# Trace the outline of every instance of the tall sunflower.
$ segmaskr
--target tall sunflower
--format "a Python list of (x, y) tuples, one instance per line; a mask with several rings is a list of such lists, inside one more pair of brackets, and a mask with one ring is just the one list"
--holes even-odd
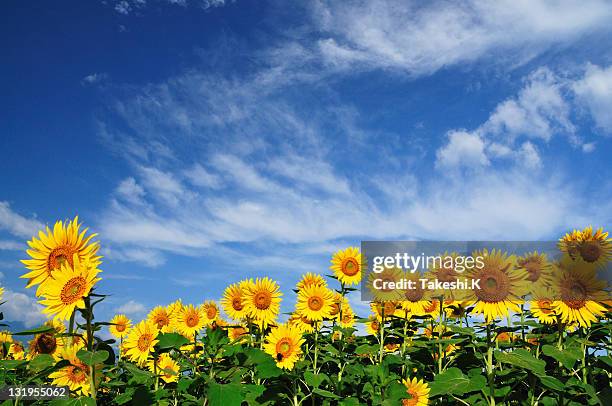
[(147, 317), (147, 320), (156, 326), (162, 333), (166, 333), (172, 331), (172, 321), (171, 316), (167, 308), (161, 306), (157, 306), (151, 310)]
[(221, 304), (226, 314), (230, 317), (235, 320), (242, 320), (246, 315), (245, 307), (243, 302), (244, 300), (244, 292), (242, 288), (240, 283), (236, 284), (232, 284), (227, 287), (224, 292), (223, 297), (221, 300)]
[(358, 284), (360, 282), (362, 273), (363, 263), (362, 255), (357, 247), (349, 247), (344, 250), (337, 251), (333, 256), (331, 260), (332, 265), (330, 267), (334, 272), (339, 281), (348, 285)]
[(312, 285), (323, 286), (327, 286), (325, 279), (321, 275), (309, 272), (309, 273), (304, 274), (296, 286), (297, 289), (300, 290)]
[(45, 332), (45, 333), (37, 334), (29, 343), (29, 354), (31, 358), (35, 357), (36, 355), (45, 354), (50, 355), (54, 357), (54, 359), (59, 360), (61, 355), (62, 349), (62, 342), (56, 338), (54, 333)]
[(13, 342), (10, 346), (9, 348), (8, 355), (11, 359), (18, 360), (23, 360), (25, 357), (25, 351), (23, 346), (22, 343), (18, 342)]
[(178, 330), (176, 326), (177, 322), (178, 316), (183, 307), (183, 305), (181, 299), (177, 299), (176, 301), (168, 305), (166, 308), (171, 320), (170, 325), (170, 332), (178, 332)]
[(297, 313), (313, 321), (319, 321), (331, 318), (332, 307), (333, 303), (333, 292), (324, 286), (312, 285), (299, 291), (296, 306)]
[(61, 358), (70, 362), (70, 364), (50, 374), (49, 377), (54, 385), (61, 386), (68, 386), (70, 390), (84, 396), (89, 396), (91, 390), (89, 372), (89, 367), (86, 365), (77, 357), (78, 347), (68, 346), (62, 349)]
[(303, 333), (307, 332), (309, 333), (314, 332), (314, 323), (310, 320), (304, 316), (302, 316), (294, 312), (288, 319), (287, 324), (295, 328), (299, 331)]
[(204, 302), (201, 306), (203, 314), (205, 318), (205, 324), (208, 326), (212, 326), (216, 321), (220, 319), (219, 309), (217, 305), (214, 300), (210, 300)]
[(516, 268), (527, 273), (527, 280), (536, 287), (543, 286), (550, 286), (553, 278), (552, 273), (552, 263), (548, 261), (547, 255), (544, 253), (539, 253), (536, 251), (526, 254), (525, 255), (517, 258), (516, 263)]
[(275, 359), (277, 367), (289, 370), (293, 369), (295, 362), (299, 360), (302, 354), (301, 345), (305, 342), (299, 330), (286, 324), (282, 324), (272, 328), (266, 337), (266, 342), (264, 345), (264, 351), (272, 356)]
[(146, 364), (150, 353), (152, 352), (157, 341), (158, 331), (157, 327), (149, 321), (143, 320), (132, 328), (127, 338), (123, 344), (126, 356), (130, 358), (130, 360), (142, 366)]
[(245, 303), (245, 310), (249, 316), (255, 319), (261, 327), (265, 329), (268, 325), (274, 323), (275, 319), (279, 312), (282, 293), (280, 292), (279, 285), (268, 277), (257, 278), (255, 282), (246, 286)]
[(128, 319), (126, 315), (122, 314), (116, 314), (109, 322), (113, 324), (109, 328), (111, 335), (115, 337), (120, 339), (126, 337), (129, 333), (132, 323), (130, 319)]
[(481, 257), (484, 265), (480, 270), (476, 267), (468, 274), (472, 279), (479, 281), (479, 287), (475, 286), (470, 292), (469, 300), (477, 300), (473, 312), (483, 314), (487, 322), (491, 321), (502, 316), (509, 316), (511, 310), (516, 312), (520, 311), (519, 305), (522, 301), (522, 297), (529, 293), (529, 286), (526, 273), (515, 268), (515, 257), (494, 249), (490, 253), (487, 249), (472, 253), (473, 258)]
[(404, 309), (406, 315), (413, 316), (421, 316), (426, 314), (425, 309), (431, 306), (430, 296), (431, 292), (423, 288), (419, 280), (422, 277), (418, 273), (404, 272), (404, 279), (414, 282), (413, 288), (408, 287), (404, 289), (401, 304), (402, 309)]
[(602, 228), (597, 229), (595, 233), (593, 233), (593, 229), (591, 225), (582, 231), (579, 238), (578, 251), (583, 260), (586, 262), (604, 266), (612, 259), (612, 239), (608, 238), (608, 232), (604, 232)]
[(378, 336), (380, 333), (381, 322), (378, 320), (377, 315), (370, 315), (365, 323), (366, 328), (366, 332), (371, 335)]
[(409, 397), (402, 400), (402, 406), (424, 406), (428, 405), (429, 401), (429, 397), (430, 389), (427, 383), (414, 377), (415, 378), (403, 380), (403, 384), (405, 385), (407, 393)]
[(149, 370), (153, 373), (157, 373), (164, 382), (168, 383), (177, 382), (179, 378), (180, 367), (178, 363), (167, 353), (163, 353), (157, 358), (157, 363), (152, 358), (147, 365)]
[(549, 287), (538, 287), (532, 291), (532, 299), (529, 303), (529, 309), (533, 316), (537, 318), (541, 324), (552, 324), (557, 321), (557, 317), (553, 307), (554, 299), (560, 297)]
[(74, 267), (73, 257), (77, 256), (82, 261), (89, 260), (92, 264), (99, 265), (101, 257), (96, 255), (100, 244), (91, 241), (97, 234), (86, 236), (87, 228), (80, 231), (81, 224), (78, 223), (78, 215), (72, 221), (65, 223), (61, 221), (56, 222), (53, 229), (46, 228), (46, 233), (39, 231), (39, 238), (34, 237), (27, 244), (31, 247), (25, 252), (32, 258), (21, 261), (29, 271), (20, 277), (28, 280), (27, 287), (40, 285), (35, 295), (40, 296), (41, 287), (43, 282), (50, 278), (53, 271), (60, 270), (63, 264), (67, 263), (70, 267)]
[(341, 327), (346, 328), (353, 327), (355, 323), (355, 315), (350, 305), (345, 303), (342, 307), (342, 315), (340, 319), (339, 318), (339, 323)]
[(179, 332), (186, 337), (193, 339), (196, 333), (198, 333), (206, 325), (206, 316), (203, 312), (201, 307), (195, 307), (192, 304), (183, 306), (176, 320), (176, 327)]
[(76, 308), (84, 308), (85, 304), (83, 299), (88, 296), (92, 288), (101, 279), (96, 277), (100, 271), (97, 267), (97, 263), (93, 263), (86, 259), (82, 261), (76, 253), (71, 264), (67, 262), (62, 263), (61, 268), (53, 270), (50, 278), (41, 285), (40, 292), (44, 299), (39, 302), (47, 307), (42, 312), (51, 315), (58, 319), (64, 320), (68, 320)]

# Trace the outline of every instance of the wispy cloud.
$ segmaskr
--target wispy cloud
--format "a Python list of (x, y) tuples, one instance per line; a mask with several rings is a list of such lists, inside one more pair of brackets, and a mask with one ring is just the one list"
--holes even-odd
[(12, 210), (9, 203), (5, 201), (0, 201), (0, 230), (5, 230), (17, 237), (23, 237), (28, 238), (33, 236), (39, 229), (43, 228), (43, 224), (34, 218), (27, 218), (17, 213)]
[(124, 314), (132, 316), (142, 316), (146, 312), (146, 308), (143, 304), (133, 300), (130, 300), (123, 304), (119, 306), (115, 309), (116, 313)]
[(3, 301), (5, 302), (2, 306), (2, 312), (4, 315), (4, 319), (8, 321), (22, 321), (27, 328), (33, 327), (39, 325), (47, 319), (41, 312), (43, 308), (35, 299), (21, 292), (15, 292), (7, 288), (4, 293)]

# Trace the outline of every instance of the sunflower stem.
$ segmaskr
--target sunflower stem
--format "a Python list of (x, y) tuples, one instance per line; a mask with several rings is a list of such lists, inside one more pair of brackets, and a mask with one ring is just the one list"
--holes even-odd
[(381, 313), (380, 334), (380, 339), (379, 360), (379, 364), (382, 364), (383, 359), (384, 355), (384, 337), (385, 315), (385, 311), (384, 304), (381, 303)]
[(487, 321), (487, 357), (486, 361), (488, 383), (489, 387), (489, 402), (490, 406), (495, 406), (494, 370), (493, 359), (492, 335), (491, 328), (491, 323)]
[[(88, 351), (93, 351), (93, 334), (92, 327), (93, 309), (91, 305), (91, 300), (89, 296), (84, 298), (86, 313), (86, 336), (87, 338), (86, 343)], [(89, 366), (90, 377), (91, 397), (96, 400), (95, 372), (95, 369), (93, 365)]]
[(315, 320), (314, 324), (315, 334), (314, 351), (313, 370), (314, 374), (317, 374), (317, 370), (318, 352), (318, 332), (319, 334), (318, 328), (318, 324)]

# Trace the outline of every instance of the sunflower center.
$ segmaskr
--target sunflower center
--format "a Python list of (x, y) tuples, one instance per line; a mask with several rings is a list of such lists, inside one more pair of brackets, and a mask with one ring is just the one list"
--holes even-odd
[(376, 320), (375, 320), (371, 322), (371, 326), (372, 330), (377, 331), (379, 330), (380, 326), (379, 322)]
[(523, 264), (522, 265), (528, 273), (527, 279), (531, 282), (536, 282), (540, 278), (542, 270), (541, 263), (538, 261), (534, 259), (529, 259)]
[(190, 313), (189, 313), (185, 319), (185, 324), (189, 327), (191, 328), (196, 326), (198, 324), (199, 320), (199, 319), (198, 315), (194, 312)]
[(396, 309), (396, 304), (393, 302), (384, 302), (383, 308), (384, 310), (385, 315), (392, 315), (395, 313)]
[(540, 300), (536, 302), (540, 311), (545, 314), (549, 314), (552, 313), (551, 304), (552, 303), (548, 300)]
[(276, 351), (282, 358), (286, 358), (287, 357), (291, 354), (293, 345), (290, 339), (286, 337), (283, 338), (277, 342), (276, 347)]
[(442, 282), (452, 282), (456, 280), (457, 276), (453, 268), (445, 268), (447, 267), (439, 269), (437, 273), (436, 271), (436, 276), (439, 281)]
[(127, 326), (126, 324), (117, 324), (115, 327), (118, 332), (124, 332), (126, 330)]
[(413, 389), (412, 388), (407, 390), (407, 392), (410, 397), (410, 398), (402, 400), (402, 405), (405, 406), (413, 406), (417, 405), (419, 400), (419, 396), (417, 392)]
[(343, 260), (341, 267), (341, 269), (342, 273), (348, 276), (352, 276), (356, 275), (359, 271), (359, 265), (356, 259), (351, 257), (352, 258), (347, 258)]
[(60, 296), (62, 303), (67, 304), (71, 304), (81, 299), (86, 288), (86, 279), (80, 276), (77, 276), (72, 278), (66, 283), (62, 289)]
[(67, 262), (72, 268), (73, 264), (73, 254), (75, 253), (74, 249), (70, 246), (65, 245), (63, 246), (59, 246), (53, 249), (50, 253), (47, 260), (47, 270), (50, 276), (52, 270), (59, 269), (63, 264)]
[(35, 347), (38, 353), (43, 354), (53, 354), (57, 347), (57, 343), (55, 337), (50, 333), (43, 333), (36, 338)]
[(339, 313), (340, 309), (339, 303), (335, 302), (331, 305), (331, 313), (329, 313), (333, 316), (337, 315)]
[(499, 302), (506, 299), (510, 292), (510, 281), (508, 276), (503, 272), (499, 270), (486, 270), (483, 274), (482, 279), (484, 283), (482, 284), (481, 289), (475, 291), (475, 295), (481, 300), (485, 302)]
[(417, 283), (415, 289), (405, 289), (404, 291), (404, 295), (407, 301), (413, 302), (417, 302), (421, 300), (422, 300), (423, 297), (425, 292), (422, 288), (420, 283)]
[(562, 287), (562, 299), (570, 308), (577, 309), (581, 309), (585, 304), (588, 295), (587, 290), (583, 283), (577, 280), (571, 280), (567, 285)]
[(590, 263), (595, 262), (599, 259), (602, 254), (602, 249), (600, 245), (597, 241), (586, 241), (580, 244), (579, 249), (580, 254), (584, 260)]
[[(168, 316), (165, 314), (158, 314), (154, 321), (158, 329), (160, 329), (170, 324), (170, 320)], [(122, 331), (124, 330), (119, 330)]]
[(242, 301), (240, 297), (234, 297), (232, 300), (232, 305), (233, 309), (237, 311), (241, 311), (243, 308), (243, 306)]
[(427, 313), (429, 313), (433, 312), (438, 308), (439, 304), (437, 301), (431, 301), (429, 305), (425, 305), (423, 308), (423, 310)]
[(254, 303), (257, 308), (261, 310), (265, 310), (268, 309), (271, 304), (272, 300), (271, 294), (269, 292), (265, 291), (260, 291), (255, 294), (254, 299)]
[(208, 319), (212, 319), (216, 318), (217, 314), (217, 310), (213, 306), (209, 306), (207, 309), (207, 317)]
[(137, 344), (138, 349), (143, 352), (149, 351), (148, 350), (153, 338), (151, 334), (142, 334), (139, 338)]
[(323, 306), (323, 302), (324, 303), (322, 298), (318, 296), (312, 296), (308, 298), (308, 306), (310, 310), (316, 311), (320, 310)]
[(72, 366), (67, 367), (67, 376), (70, 382), (79, 383), (80, 383), (84, 382), (87, 378), (84, 367), (76, 366), (72, 365)]

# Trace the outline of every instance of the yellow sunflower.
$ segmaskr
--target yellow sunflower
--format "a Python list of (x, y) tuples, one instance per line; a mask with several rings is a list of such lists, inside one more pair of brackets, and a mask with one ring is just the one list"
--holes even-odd
[(366, 332), (371, 335), (378, 336), (380, 333), (381, 322), (378, 320), (377, 315), (370, 315), (367, 322), (365, 322)]
[(606, 292), (607, 282), (597, 278), (594, 264), (590, 265), (584, 262), (577, 262), (572, 265), (560, 267), (558, 272), (555, 272), (555, 278), (553, 286), (559, 293), (559, 300), (553, 301), (553, 309), (560, 315), (561, 319), (564, 323), (577, 323), (581, 326), (588, 327), (606, 312), (606, 308), (602, 304), (608, 297)]
[(575, 260), (579, 258), (586, 262), (598, 265), (606, 265), (612, 257), (612, 239), (608, 238), (608, 232), (604, 232), (603, 228), (599, 228), (594, 234), (592, 226), (588, 226), (583, 230), (574, 230), (560, 239), (559, 248), (564, 252), (568, 253), (571, 258)]
[(405, 314), (411, 317), (414, 316), (422, 316), (426, 314), (425, 309), (430, 308), (431, 304), (430, 298), (431, 292), (423, 288), (419, 280), (422, 276), (417, 273), (405, 272), (404, 275), (404, 279), (408, 280), (413, 282), (413, 288), (408, 287), (404, 289), (401, 303), (401, 307), (405, 312), (402, 316)]
[(205, 318), (205, 324), (210, 327), (220, 318), (219, 310), (217, 304), (212, 300), (208, 301), (205, 301), (201, 306), (203, 314)]
[(2, 287), (0, 287), (0, 300), (2, 300), (4, 293), (4, 288)]
[(310, 320), (315, 321), (319, 321), (331, 318), (332, 307), (333, 303), (333, 292), (325, 287), (314, 285), (312, 285), (299, 291), (298, 294), (296, 306), (296, 312)]
[(549, 286), (552, 282), (552, 264), (549, 262), (546, 254), (534, 251), (523, 256), (517, 258), (516, 263), (516, 268), (527, 273), (527, 280), (536, 287), (539, 286)]
[(0, 344), (8, 343), (12, 343), (13, 341), (12, 335), (11, 332), (7, 331), (0, 331)]
[(332, 256), (330, 269), (333, 270), (335, 275), (339, 281), (347, 285), (359, 284), (360, 283), (363, 264), (362, 255), (357, 247), (349, 247), (344, 250), (338, 251)]
[(66, 330), (65, 324), (60, 320), (56, 319), (49, 319), (51, 320), (47, 320), (44, 324), (44, 326), (53, 328), (55, 332), (55, 333), (60, 334), (64, 333)]
[(400, 301), (403, 295), (403, 290), (395, 288), (396, 284), (404, 278), (404, 273), (399, 268), (393, 267), (386, 267), (379, 273), (373, 273), (375, 272), (369, 273), (367, 285), (368, 289), (372, 295), (374, 301)]
[(9, 349), (8, 354), (9, 357), (15, 360), (21, 360), (25, 359), (25, 351), (23, 345), (19, 342), (14, 342), (10, 345)]
[(353, 327), (355, 323), (355, 315), (350, 305), (346, 304), (342, 306), (342, 315), (339, 321), (340, 326), (344, 328), (346, 328)]
[(502, 316), (509, 316), (510, 310), (520, 312), (519, 304), (523, 303), (521, 298), (530, 292), (526, 273), (515, 268), (516, 257), (495, 249), (490, 252), (486, 249), (472, 253), (473, 258), (482, 257), (484, 265), (481, 269), (475, 268), (468, 274), (472, 279), (479, 281), (479, 287), (475, 286), (470, 292), (470, 300), (477, 300), (474, 309), (474, 313), (484, 314), (485, 320), (489, 322)]
[(462, 301), (454, 300), (452, 301), (445, 301), (444, 310), (446, 314), (446, 317), (451, 318), (461, 318), (465, 317), (469, 307), (475, 303), (466, 300)]
[(179, 332), (187, 338), (193, 339), (196, 333), (198, 333), (206, 324), (206, 317), (201, 307), (194, 307), (192, 304), (183, 306), (176, 320), (176, 327)]
[(266, 341), (264, 345), (264, 350), (274, 358), (278, 367), (289, 370), (293, 369), (295, 362), (299, 360), (302, 354), (301, 346), (304, 342), (301, 332), (297, 329), (287, 324), (282, 324), (272, 328), (266, 337)]
[(168, 305), (166, 308), (171, 320), (170, 325), (170, 332), (178, 332), (178, 330), (176, 326), (176, 322), (178, 318), (178, 316), (183, 306), (181, 299), (177, 299), (176, 301)]
[[(34, 285), (41, 284), (51, 276), (52, 272), (60, 270), (63, 264), (67, 263), (70, 267), (74, 267), (73, 258), (77, 257), (82, 261), (88, 260), (95, 266), (99, 265), (101, 257), (96, 255), (100, 244), (91, 241), (97, 234), (86, 235), (87, 229), (80, 231), (81, 224), (78, 224), (78, 215), (73, 221), (65, 223), (61, 221), (56, 222), (53, 229), (46, 228), (46, 233), (39, 231), (39, 238), (34, 237), (28, 243), (31, 249), (27, 249), (27, 254), (32, 258), (21, 261), (29, 271), (20, 277), (28, 279), (27, 288)], [(40, 296), (41, 285), (35, 295)]]
[(254, 319), (264, 330), (269, 324), (273, 324), (279, 312), (282, 293), (280, 292), (279, 285), (268, 277), (257, 278), (255, 282), (246, 286), (245, 301), (245, 310), (249, 316)]
[(64, 367), (50, 374), (49, 377), (54, 385), (61, 386), (68, 386), (70, 390), (75, 392), (80, 395), (89, 396), (91, 388), (90, 386), (89, 367), (86, 365), (77, 357), (78, 347), (69, 346), (62, 349), (61, 358), (70, 362), (70, 365)]
[(407, 379), (402, 381), (406, 388), (407, 393), (409, 397), (402, 400), (402, 406), (424, 406), (428, 405), (429, 401), (429, 397), (430, 389), (427, 383), (414, 377), (412, 380)]
[(88, 295), (95, 284), (101, 279), (96, 277), (100, 271), (95, 264), (86, 259), (82, 261), (79, 256), (75, 254), (72, 261), (72, 265), (67, 262), (62, 263), (61, 268), (51, 271), (51, 278), (47, 279), (40, 287), (40, 294), (45, 298), (39, 302), (47, 307), (42, 312), (51, 315), (60, 320), (68, 320), (76, 308), (85, 308), (84, 298)]
[(533, 316), (537, 318), (540, 323), (547, 324), (554, 324), (557, 320), (557, 316), (554, 310), (554, 299), (559, 297), (557, 293), (557, 296), (550, 287), (538, 287), (532, 293), (532, 299), (529, 303), (529, 309)]
[(321, 275), (312, 273), (309, 272), (303, 275), (300, 281), (297, 283), (296, 288), (300, 290), (312, 285), (322, 286), (324, 287), (328, 285), (325, 280)]
[(307, 332), (309, 333), (314, 332), (314, 322), (310, 320), (304, 316), (300, 316), (299, 314), (294, 313), (290, 317), (286, 323), (297, 329), (302, 333)]
[(157, 373), (164, 382), (168, 383), (177, 382), (179, 377), (180, 367), (178, 363), (167, 353), (162, 353), (157, 360), (157, 364), (152, 358), (147, 365), (149, 370), (153, 373)]
[(157, 306), (151, 310), (147, 317), (148, 321), (156, 326), (162, 333), (166, 333), (171, 331), (172, 327), (171, 325), (172, 321), (171, 316), (167, 308), (161, 306)]
[(248, 333), (247, 329), (242, 326), (232, 326), (227, 329), (228, 332), (228, 336), (232, 342), (236, 342), (237, 341), (241, 342), (245, 342), (247, 338)]
[(132, 328), (127, 338), (123, 344), (126, 356), (132, 361), (143, 367), (146, 363), (150, 353), (154, 350), (154, 346), (157, 342), (158, 330), (156, 326), (150, 322), (143, 320)]
[(112, 336), (120, 339), (126, 337), (129, 333), (132, 323), (130, 319), (128, 319), (126, 315), (122, 314), (116, 314), (110, 321), (113, 325), (109, 326), (109, 330)]
[(246, 315), (245, 307), (243, 302), (244, 300), (244, 292), (240, 284), (231, 284), (225, 289), (221, 303), (223, 309), (228, 316), (235, 320), (242, 320)]
[(399, 315), (400, 312), (398, 311), (401, 306), (399, 302), (391, 301), (387, 301), (383, 302), (370, 302), (370, 307), (371, 311), (375, 314), (379, 321), (382, 321), (384, 317), (386, 319), (392, 316)]
[(59, 360), (61, 356), (62, 347), (62, 342), (56, 338), (54, 333), (46, 332), (48, 333), (44, 333), (38, 334), (29, 342), (29, 354), (31, 358), (37, 355), (41, 354), (45, 354), (53, 356), (57, 360)]
[[(429, 271), (424, 277), (430, 280), (437, 280), (443, 283), (447, 282), (454, 283), (463, 278), (463, 273), (472, 269), (472, 267), (465, 267), (461, 268), (456, 265), (460, 256), (457, 252), (445, 253), (439, 256), (445, 260), (443, 261), (434, 261)], [(445, 299), (460, 300), (464, 299), (465, 294), (463, 290), (453, 289), (442, 289), (438, 290), (433, 290), (429, 292), (431, 297), (437, 297), (444, 296)]]

